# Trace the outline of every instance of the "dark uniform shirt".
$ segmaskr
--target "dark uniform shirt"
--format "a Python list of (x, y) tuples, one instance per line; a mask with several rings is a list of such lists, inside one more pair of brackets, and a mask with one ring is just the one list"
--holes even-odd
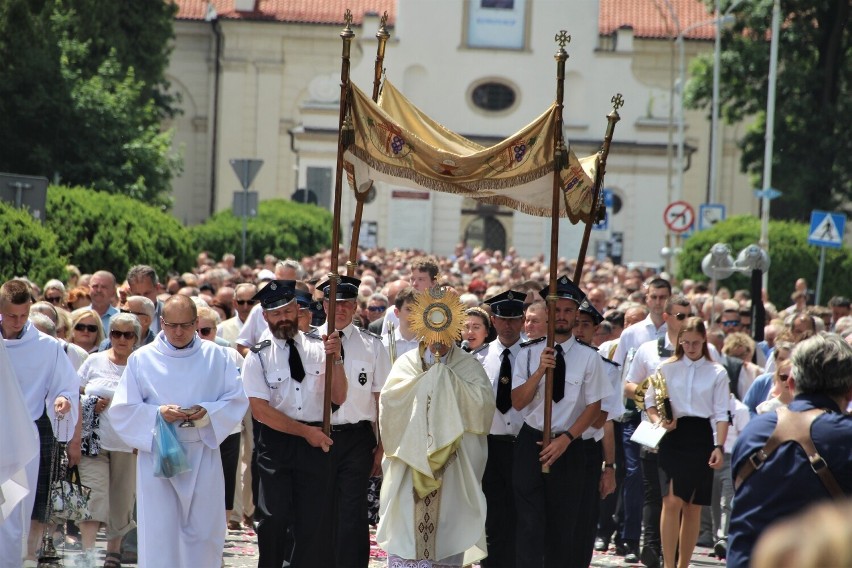
[[(740, 487), (735, 494), (730, 525), (727, 563), (729, 567), (747, 567), (754, 547), (759, 536), (769, 525), (785, 517), (801, 511), (816, 502), (830, 497), (819, 478), (812, 469), (803, 449), (796, 442), (788, 442), (780, 446)], [(852, 494), (852, 416), (841, 413), (836, 403), (823, 395), (798, 395), (788, 407), (795, 412), (815, 408), (822, 408), (829, 411), (814, 422), (811, 431), (814, 444), (846, 494)], [(732, 471), (734, 479), (743, 463), (755, 452), (762, 448), (774, 430), (777, 420), (776, 412), (759, 415), (749, 423), (738, 438), (732, 456)]]

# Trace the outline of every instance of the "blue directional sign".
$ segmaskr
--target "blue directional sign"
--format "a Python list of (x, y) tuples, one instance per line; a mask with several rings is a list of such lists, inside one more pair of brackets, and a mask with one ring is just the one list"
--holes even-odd
[(772, 188), (768, 188), (761, 190), (755, 190), (754, 193), (757, 198), (760, 199), (766, 198), (771, 201), (781, 196), (782, 192), (776, 189)]
[(814, 210), (811, 215), (811, 221), (808, 235), (808, 243), (812, 245), (833, 248), (842, 248), (846, 219), (845, 214)]

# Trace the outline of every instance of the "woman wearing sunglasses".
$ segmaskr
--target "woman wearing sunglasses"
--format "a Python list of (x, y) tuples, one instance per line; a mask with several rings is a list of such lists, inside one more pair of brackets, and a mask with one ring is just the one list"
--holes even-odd
[(98, 351), (98, 347), (104, 338), (103, 326), (99, 314), (90, 308), (83, 308), (72, 311), (72, 322), (69, 341), (85, 350), (88, 353), (94, 353)]
[(107, 550), (104, 568), (120, 568), (120, 548), (122, 537), (135, 527), (132, 516), (135, 499), (135, 474), (136, 458), (132, 451), (115, 433), (109, 421), (108, 409), (129, 356), (140, 341), (142, 327), (135, 315), (123, 313), (111, 317), (109, 336), (111, 347), (104, 351), (90, 355), (77, 372), (81, 379), (82, 435), (82, 457), (79, 466), (81, 483), (92, 489), (89, 504), (92, 520), (79, 523), (83, 550), (83, 566), (94, 568), (97, 557), (95, 549), (96, 535), (101, 524), (106, 524)]
[[(647, 391), (645, 401), (649, 419), (667, 430), (659, 445), (659, 472), (663, 501), (660, 525), (664, 564), (665, 568), (674, 568), (676, 551), (679, 556), (677, 566), (685, 567), (689, 565), (699, 534), (701, 506), (711, 504), (713, 477), (713, 470), (722, 467), (724, 447), (728, 429), (729, 390), (727, 373), (722, 366), (713, 362), (708, 349), (705, 325), (701, 318), (691, 317), (686, 319), (679, 333), (674, 356), (664, 361), (658, 371), (665, 382), (668, 396), (666, 402), (668, 416), (661, 416), (653, 384)], [(713, 423), (716, 431), (715, 444)]]

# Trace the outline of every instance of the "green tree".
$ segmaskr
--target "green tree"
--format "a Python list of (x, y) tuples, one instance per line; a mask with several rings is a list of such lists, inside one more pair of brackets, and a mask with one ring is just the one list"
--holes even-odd
[[(272, 254), (280, 258), (300, 258), (330, 247), (332, 218), (328, 211), (317, 206), (297, 203), (287, 200), (267, 200), (259, 203), (258, 217), (249, 219), (247, 225), (246, 254), (247, 260), (260, 259), (266, 254)], [(242, 247), (242, 218), (234, 216), (231, 210), (224, 210), (213, 215), (205, 223), (189, 228), (193, 236), (196, 250), (205, 250), (218, 257), (229, 251), (240, 258)]]
[[(772, 185), (785, 193), (772, 204), (772, 217), (806, 220), (812, 209), (848, 209), (852, 191), (852, 99), (849, 94), (852, 83), (852, 44), (849, 25), (850, 4), (848, 0), (781, 0), (782, 30), (780, 35), (772, 171)], [(752, 174), (754, 187), (762, 187), (771, 24), (772, 0), (739, 3), (735, 10), (737, 24), (723, 32), (720, 74), (720, 106), (723, 118), (730, 123), (756, 118), (746, 129), (740, 143), (743, 151), (741, 169)], [(690, 67), (694, 79), (687, 84), (687, 104), (694, 108), (711, 107), (713, 53), (701, 55)], [(721, 7), (723, 13), (734, 0), (722, 0)], [(704, 0), (711, 10), (715, 1)]]
[(57, 236), (59, 250), (84, 272), (92, 272), (99, 269), (110, 270), (120, 281), (133, 264), (147, 264), (153, 266), (161, 276), (170, 271), (182, 272), (192, 268), (195, 256), (189, 232), (173, 217), (155, 207), (144, 205), (126, 196), (109, 194), (88, 189), (48, 186), (45, 226)]
[[(795, 280), (800, 277), (806, 278), (810, 287), (815, 288), (818, 274), (820, 248), (807, 244), (809, 224), (790, 221), (770, 221), (769, 229), (770, 259), (768, 290), (770, 300), (780, 309), (790, 305), (789, 296), (793, 292)], [(734, 258), (747, 246), (758, 242), (760, 231), (760, 220), (751, 216), (736, 216), (716, 224), (712, 228), (695, 233), (687, 239), (679, 259), (678, 277), (706, 281), (710, 279), (702, 272), (701, 262), (713, 245), (720, 242), (730, 244)], [(846, 247), (839, 249), (827, 249), (821, 301), (824, 305), (832, 295), (849, 296), (852, 289), (848, 276), (852, 267), (852, 255)], [(734, 289), (749, 288), (748, 276), (734, 273), (730, 278), (720, 281), (719, 285)]]
[[(162, 115), (169, 113), (168, 98), (161, 95), (165, 85), (163, 73), (168, 56), (167, 38), (171, 35), (171, 16), (163, 10), (162, 1), (133, 2), (126, 0), (97, 4), (80, 0), (0, 0), (0, 171), (61, 178), (67, 184), (88, 186), (113, 193), (123, 193), (161, 207), (169, 207), (170, 178), (180, 169), (180, 159), (171, 152), (172, 132), (160, 132)], [(133, 4), (135, 12), (148, 8), (154, 38), (165, 43), (158, 49), (146, 40), (137, 45), (128, 40), (143, 32), (141, 18), (126, 30), (127, 40), (121, 41), (123, 19), (107, 22), (117, 5)], [(153, 51), (145, 56), (133, 57), (131, 47)]]
[(27, 211), (15, 208), (0, 200), (0, 283), (12, 278), (25, 276), (35, 283), (42, 285), (51, 278), (65, 279), (66, 257), (61, 253), (55, 234), (33, 218)]

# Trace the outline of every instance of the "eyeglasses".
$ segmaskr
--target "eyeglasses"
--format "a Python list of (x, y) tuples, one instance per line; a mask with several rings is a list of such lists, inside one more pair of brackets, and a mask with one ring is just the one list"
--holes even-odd
[(737, 320), (731, 320), (722, 322), (721, 321), (721, 325), (725, 327), (733, 327), (738, 325), (741, 323)]
[(125, 309), (120, 309), (120, 313), (130, 314), (134, 315), (138, 317), (143, 316), (148, 316), (148, 314), (140, 312), (135, 312), (131, 310)]
[(683, 347), (688, 348), (696, 348), (702, 345), (705, 342), (702, 340), (697, 340), (693, 341), (681, 340), (680, 343)]
[(779, 379), (783, 381), (785, 381), (789, 379), (790, 375), (788, 374), (779, 374)]
[(98, 330), (98, 326), (93, 324), (87, 324), (79, 323), (74, 326), (74, 330), (79, 331), (86, 331), (90, 333), (96, 333)]
[(110, 330), (110, 337), (113, 339), (118, 339), (123, 338), (127, 340), (131, 340), (136, 339), (136, 331), (130, 331)]
[(258, 302), (255, 300), (235, 300), (236, 303), (241, 306), (249, 305), (253, 306)]
[(386, 311), (387, 307), (385, 306), (370, 306), (366, 309), (371, 312), (382, 312)]
[(50, 303), (54, 304), (61, 303), (62, 299), (62, 296), (57, 296), (53, 297), (44, 297), (44, 300)]
[(675, 317), (677, 321), (683, 321), (687, 318), (689, 314), (685, 313), (678, 313), (676, 314), (669, 314), (674, 316)]
[(212, 332), (213, 328), (211, 327), (203, 327), (198, 329), (199, 333), (204, 336), (208, 335)]
[(197, 322), (194, 320), (190, 322), (174, 323), (167, 322), (163, 320), (162, 321), (163, 326), (169, 329), (173, 330), (179, 327), (180, 329), (185, 330), (190, 330), (194, 328)]

